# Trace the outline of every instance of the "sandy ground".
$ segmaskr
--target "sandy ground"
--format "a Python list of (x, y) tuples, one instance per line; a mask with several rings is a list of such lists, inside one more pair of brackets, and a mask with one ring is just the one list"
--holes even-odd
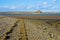
[(60, 20), (41, 20), (27, 19), (22, 19), (18, 18), (6, 17), (0, 17), (0, 40), (60, 40)]

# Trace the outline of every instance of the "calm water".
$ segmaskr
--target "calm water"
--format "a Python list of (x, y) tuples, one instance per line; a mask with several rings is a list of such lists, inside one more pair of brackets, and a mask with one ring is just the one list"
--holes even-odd
[(60, 13), (48, 13), (36, 14), (10, 14), (6, 13), (8, 14), (0, 14), (0, 16), (60, 16)]

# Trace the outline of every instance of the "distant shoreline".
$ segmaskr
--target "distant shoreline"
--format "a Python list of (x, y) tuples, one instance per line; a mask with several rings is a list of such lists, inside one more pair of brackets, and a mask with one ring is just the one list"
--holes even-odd
[(60, 13), (58, 14), (0, 14), (0, 16), (4, 16), (13, 17), (26, 19), (60, 19)]

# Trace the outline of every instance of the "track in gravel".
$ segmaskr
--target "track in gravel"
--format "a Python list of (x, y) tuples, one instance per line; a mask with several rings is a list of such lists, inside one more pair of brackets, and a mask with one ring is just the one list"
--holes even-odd
[[(59, 32), (60, 28), (60, 19), (59, 21), (55, 21), (53, 20), (54, 21), (49, 20), (51, 21), (47, 20), (48, 21), (42, 20), (38, 20), (24, 19), (14, 18), (8, 17), (4, 17), (0, 19), (0, 40), (60, 40), (60, 30)], [(56, 22), (56, 23), (55, 24), (55, 22)], [(56, 26), (56, 24), (57, 24), (57, 25)], [(59, 28), (59, 29), (58, 30), (58, 28)]]
[[(5, 18), (4, 18), (0, 20), (0, 30), (1, 28), (0, 33), (0, 40), (26, 40), (27, 39), (26, 36), (26, 31), (24, 23), (24, 20), (22, 19), (8, 18), (9, 17)], [(2, 24), (2, 25), (1, 26), (1, 24)]]

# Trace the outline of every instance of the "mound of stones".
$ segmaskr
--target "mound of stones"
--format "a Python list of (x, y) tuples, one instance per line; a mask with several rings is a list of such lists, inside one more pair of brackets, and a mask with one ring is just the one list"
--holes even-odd
[(26, 27), (28, 40), (60, 40), (60, 30), (59, 32), (60, 28), (60, 20), (54, 20), (56, 21), (52, 20), (25, 20), (26, 24), (25, 22)]

